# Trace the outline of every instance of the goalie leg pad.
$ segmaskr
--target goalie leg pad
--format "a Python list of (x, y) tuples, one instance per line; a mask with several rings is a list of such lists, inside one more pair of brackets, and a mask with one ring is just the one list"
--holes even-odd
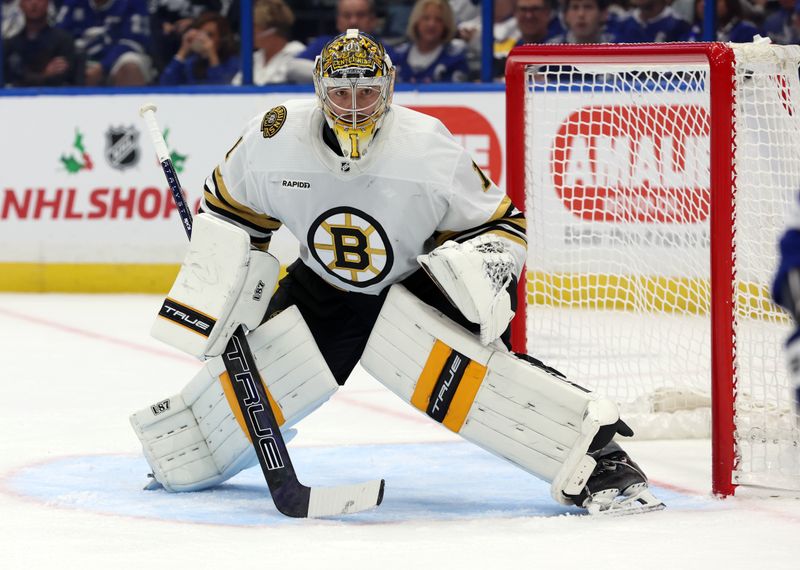
[(552, 496), (562, 504), (573, 504), (563, 495), (580, 493), (597, 462), (586, 452), (604, 446), (613, 436), (613, 430), (600, 428), (617, 425), (619, 418), (616, 404), (569, 382), (550, 370), (535, 366), (508, 353), (483, 345), (472, 335), (412, 295), (400, 285), (391, 288), (360, 361), (367, 371), (403, 399), (461, 436), (550, 483)]
[[(157, 481), (168, 491), (195, 491), (218, 485), (242, 470), (255, 465), (257, 460), (221, 356), (210, 360), (179, 394), (156, 403), (131, 415), (130, 421), (143, 446), (143, 451)], [(287, 440), (293, 435), (291, 426), (328, 400), (338, 387), (297, 307), (290, 307), (254, 331), (247, 337), (274, 413), (282, 432)]]

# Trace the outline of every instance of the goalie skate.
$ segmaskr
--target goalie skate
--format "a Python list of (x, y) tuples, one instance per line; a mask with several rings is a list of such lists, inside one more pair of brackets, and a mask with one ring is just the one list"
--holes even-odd
[(649, 490), (646, 476), (635, 462), (621, 449), (616, 447), (610, 454), (607, 450), (597, 458), (598, 462), (583, 491), (578, 495), (569, 497), (576, 505), (585, 508), (591, 515), (621, 515), (642, 513), (665, 508), (665, 504), (654, 496)]

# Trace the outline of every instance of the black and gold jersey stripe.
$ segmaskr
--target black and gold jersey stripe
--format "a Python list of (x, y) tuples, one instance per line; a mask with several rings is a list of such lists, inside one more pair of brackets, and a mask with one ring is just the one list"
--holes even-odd
[(235, 200), (231, 195), (226, 186), (219, 167), (217, 167), (205, 182), (201, 208), (205, 211), (211, 212), (225, 218), (239, 226), (250, 234), (252, 244), (257, 248), (266, 251), (273, 233), (283, 225), (281, 221), (266, 214), (257, 212)]
[(526, 233), (527, 223), (523, 213), (518, 210), (507, 196), (502, 199), (500, 204), (489, 220), (478, 226), (462, 231), (450, 231), (436, 232), (433, 236), (437, 246), (449, 240), (463, 242), (481, 235), (492, 233), (519, 244), (523, 247), (527, 247), (527, 240)]

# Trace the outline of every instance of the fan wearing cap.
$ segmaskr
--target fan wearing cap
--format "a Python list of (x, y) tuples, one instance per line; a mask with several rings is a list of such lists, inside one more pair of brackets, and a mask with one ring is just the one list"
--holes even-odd
[[(614, 403), (564, 380), (561, 374), (532, 357), (514, 355), (506, 349), (517, 283), (526, 255), (526, 222), (523, 215), (438, 119), (392, 103), (395, 70), (382, 44), (369, 35), (351, 28), (328, 42), (316, 59), (314, 73), (315, 99), (289, 100), (253, 117), (205, 182), (200, 216), (216, 234), (208, 239), (227, 263), (222, 233), (239, 232), (236, 240), (249, 239), (252, 249), (268, 251), (273, 234), (283, 225), (299, 242), (299, 258), (291, 263), (273, 294), (270, 285), (230, 287), (223, 306), (245, 324), (262, 322), (249, 335), (257, 363), (275, 362), (278, 370), (264, 374), (265, 387), (275, 400), (276, 415), (293, 425), (345, 383), (357, 363), (413, 406), (456, 433), (552, 484), (552, 495), (560, 502), (593, 510), (608, 510), (616, 498), (637, 508), (664, 506), (647, 493), (646, 477), (611, 438), (617, 433), (628, 435), (631, 430), (621, 421)], [(194, 463), (181, 471), (181, 488), (195, 490), (219, 483), (256, 459), (243, 434), (230, 425), (231, 443), (208, 442), (207, 447), (222, 458), (193, 478)], [(216, 265), (201, 271), (212, 255), (194, 251), (194, 265), (184, 273), (199, 283), (183, 284), (188, 296), (201, 297), (210, 287), (201, 280), (218, 273)], [(209, 395), (225, 406), (223, 389)], [(265, 309), (253, 301), (272, 294)], [(220, 475), (200, 480), (208, 471)], [(191, 241), (202, 240), (195, 228)], [(526, 404), (536, 401), (536, 413)], [(287, 329), (285, 322), (301, 322)]]

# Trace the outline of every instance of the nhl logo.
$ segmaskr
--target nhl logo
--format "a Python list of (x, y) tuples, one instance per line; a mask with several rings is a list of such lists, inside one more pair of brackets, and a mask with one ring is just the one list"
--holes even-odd
[(121, 170), (135, 166), (138, 162), (140, 153), (139, 152), (138, 142), (139, 132), (132, 126), (128, 127), (110, 127), (106, 134), (106, 144), (105, 155), (107, 160), (111, 167), (116, 169)]

